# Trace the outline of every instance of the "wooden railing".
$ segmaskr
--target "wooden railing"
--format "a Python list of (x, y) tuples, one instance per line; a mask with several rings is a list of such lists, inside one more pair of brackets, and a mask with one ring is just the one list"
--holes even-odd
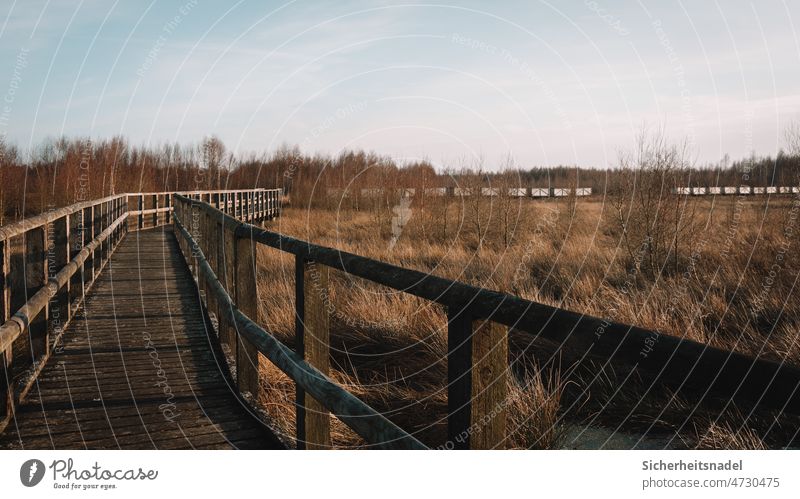
[[(329, 362), (328, 297), (329, 268), (439, 304), (445, 308), (448, 319), (447, 359), (448, 431), (447, 448), (500, 448), (506, 443), (506, 382), (508, 374), (508, 329), (523, 330), (572, 350), (576, 354), (602, 360), (606, 365), (620, 363), (633, 367), (635, 375), (644, 383), (662, 383), (695, 401), (709, 397), (796, 414), (800, 413), (800, 369), (706, 346), (692, 341), (557, 308), (310, 243), (247, 224), (202, 201), (176, 195), (175, 228), (183, 252), (205, 294), (206, 306), (220, 318), (219, 337), (233, 352), (240, 391), (258, 393), (259, 352), (285, 372), (297, 385), (297, 441), (300, 448), (324, 448), (330, 446), (329, 410), (371, 444), (381, 447), (419, 448), (422, 444), (328, 379)], [(260, 289), (256, 277), (256, 247), (257, 243), (295, 255), (295, 352), (257, 324), (257, 297), (269, 290)]]
[[(57, 209), (0, 228), (0, 353), (2, 357), (2, 372), (0, 376), (0, 432), (13, 417), (15, 408), (29, 391), (52, 352), (59, 348), (63, 332), (89, 289), (126, 232), (169, 223), (171, 218), (173, 192), (122, 194)], [(224, 202), (236, 207), (240, 215), (251, 221), (269, 218), (279, 213), (280, 190), (257, 189), (233, 191), (197, 191), (181, 193), (211, 202)]]
[(205, 202), (215, 207), (223, 209), (243, 221), (251, 221), (272, 218), (279, 213), (282, 193), (282, 189), (255, 189), (247, 190), (193, 191), (186, 191), (126, 194), (127, 205), (130, 209), (129, 214), (136, 219), (136, 223), (131, 226), (130, 230), (144, 229), (171, 223), (173, 196), (177, 194)]
[(242, 227), (253, 227), (204, 202), (177, 195), (175, 205), (174, 227), (183, 254), (196, 278), (207, 309), (218, 318), (219, 341), (231, 352), (236, 381), (240, 392), (257, 396), (259, 389), (259, 352), (295, 381), (297, 388), (297, 448), (330, 448), (329, 410), (373, 447), (382, 448), (425, 449), (424, 445), (353, 395), (328, 378), (328, 321), (322, 292), (328, 275), (322, 268), (317, 276), (311, 277), (313, 263), (298, 256), (298, 271), (302, 273), (297, 282), (297, 343), (299, 350), (294, 352), (258, 325), (258, 300), (261, 292), (256, 275), (255, 241), (240, 231)]

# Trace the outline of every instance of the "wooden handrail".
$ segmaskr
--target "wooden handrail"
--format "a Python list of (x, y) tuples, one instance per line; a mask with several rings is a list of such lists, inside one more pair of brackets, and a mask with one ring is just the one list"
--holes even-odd
[[(160, 193), (127, 193), (79, 203), (46, 212), (0, 228), (0, 432), (4, 429), (13, 416), (16, 406), (29, 390), (57, 343), (58, 338), (71, 319), (74, 308), (80, 305), (87, 289), (92, 285), (126, 231), (131, 228), (143, 228), (143, 216), (152, 216), (152, 226), (171, 222), (173, 192)], [(280, 197), (281, 190), (250, 189), (218, 191), (181, 191), (206, 200), (223, 196), (245, 197), (254, 200), (267, 196)], [(128, 201), (132, 196), (141, 199), (150, 195), (155, 207), (130, 211)], [(257, 211), (253, 205), (248, 211), (250, 221), (274, 214), (265, 210)], [(137, 227), (128, 219), (133, 216), (139, 216)], [(12, 354), (19, 348), (25, 351), (25, 356)], [(16, 345), (23, 335), (27, 343)], [(162, 199), (165, 206), (158, 207)]]
[(97, 248), (122, 224), (126, 221), (127, 215), (121, 215), (111, 225), (80, 250), (78, 254), (54, 276), (49, 278), (46, 285), (38, 290), (10, 319), (0, 326), (0, 351), (4, 351), (27, 329), (33, 318), (41, 312), (47, 304), (79, 269)]
[(369, 443), (378, 448), (409, 449), (426, 449), (424, 445), (356, 397), (341, 387), (286, 346), (240, 311), (236, 306), (194, 239), (181, 222), (179, 217), (175, 217), (174, 222), (179, 233), (193, 250), (191, 256), (196, 262), (199, 273), (198, 277), (204, 280), (207, 291), (212, 293), (222, 314), (236, 327), (237, 333), (243, 336), (282, 371), (335, 415)]
[(0, 240), (2, 240), (19, 235), (33, 228), (37, 228), (50, 223), (63, 216), (77, 213), (81, 210), (107, 202), (116, 200), (126, 197), (125, 193), (95, 200), (77, 203), (61, 208), (50, 210), (39, 215), (24, 219), (14, 223), (0, 227)]
[[(5, 228), (0, 239), (1, 272), (0, 289), (0, 320), (0, 353), (2, 357), (0, 376), (0, 432), (4, 429), (14, 416), (15, 408), (31, 387), (55, 348), (64, 325), (68, 324), (72, 316), (72, 308), (82, 301), (85, 288), (93, 283), (96, 276), (122, 237), (127, 217), (121, 196), (112, 196), (101, 200), (77, 204), (29, 219)], [(20, 345), (27, 355), (15, 357), (12, 352), (18, 348), (14, 344), (27, 332), (25, 339), (29, 344)], [(78, 221), (78, 231), (71, 234), (73, 223)], [(76, 295), (73, 284), (81, 288), (80, 296)]]

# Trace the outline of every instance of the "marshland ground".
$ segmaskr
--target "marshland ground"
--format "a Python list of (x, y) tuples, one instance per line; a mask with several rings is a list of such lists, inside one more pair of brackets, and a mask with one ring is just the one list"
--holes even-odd
[[(781, 362), (800, 364), (800, 302), (794, 287), (800, 271), (798, 247), (800, 198), (739, 196), (692, 198), (662, 195), (654, 204), (596, 195), (591, 197), (540, 200), (508, 198), (413, 199), (400, 213), (398, 200), (385, 199), (355, 210), (335, 198), (311, 208), (287, 207), (281, 217), (267, 224), (270, 229), (305, 240), (476, 285), (514, 294), (526, 299), (687, 338), (713, 346)], [(558, 448), (566, 445), (567, 431), (588, 426), (626, 434), (634, 444), (642, 436), (679, 448), (772, 448), (798, 445), (799, 419), (754, 407), (738, 407), (725, 401), (683, 399), (664, 387), (643, 385), (628, 368), (583, 358), (525, 332), (510, 331), (511, 401), (507, 411), (508, 448)], [(430, 446), (441, 446), (446, 440), (446, 319), (442, 308), (332, 270), (331, 275), (331, 326), (332, 378)], [(278, 250), (259, 249), (260, 322), (289, 345), (294, 341), (294, 261)], [(294, 383), (264, 361), (262, 403), (278, 430), (294, 435)], [(332, 417), (332, 441), (336, 447), (357, 447), (363, 443), (339, 421)]]

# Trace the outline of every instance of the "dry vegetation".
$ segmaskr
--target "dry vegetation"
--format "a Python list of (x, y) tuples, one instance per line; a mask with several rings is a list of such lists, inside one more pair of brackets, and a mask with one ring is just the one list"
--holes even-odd
[[(798, 273), (798, 198), (746, 198), (688, 199), (667, 195), (660, 201), (677, 214), (678, 252), (668, 249), (676, 234), (663, 227), (664, 234), (624, 233), (618, 221), (619, 205), (599, 197), (583, 200), (514, 200), (509, 206), (513, 223), (507, 228), (502, 222), (508, 208), (501, 199), (428, 200), (423, 209), (415, 199), (410, 219), (390, 251), (391, 222), (371, 210), (288, 209), (270, 228), (306, 240), (477, 285), (512, 293), (535, 301), (685, 337), (714, 346), (800, 365), (800, 304), (793, 289)], [(639, 435), (675, 436), (672, 446), (733, 447), (785, 446), (795, 439), (798, 420), (710, 401), (699, 408), (660, 389), (641, 386), (624, 366), (603, 366), (599, 361), (581, 361), (568, 351), (516, 331), (511, 334), (511, 368), (514, 373), (509, 417), (510, 447), (553, 448), (563, 444), (562, 435), (570, 424), (591, 424)], [(332, 339), (333, 377), (407, 430), (414, 430), (428, 445), (442, 445), (446, 431), (446, 323), (443, 311), (429, 303), (334, 272)], [(262, 249), (262, 321), (284, 341), (293, 343), (293, 262), (275, 250)], [(292, 435), (294, 385), (273, 369), (264, 373), (268, 411), (287, 434)], [(361, 442), (342, 425), (334, 423), (334, 444), (351, 447)], [(641, 240), (663, 238), (668, 247), (651, 256), (652, 246)]]
[[(570, 167), (520, 169), (509, 163), (504, 173), (487, 173), (479, 163), (470, 170), (436, 172), (427, 161), (404, 165), (371, 153), (346, 151), (335, 157), (303, 155), (298, 149), (285, 147), (266, 155), (234, 156), (214, 137), (192, 146), (131, 147), (123, 138), (100, 141), (57, 139), (26, 153), (0, 141), (0, 225), (56, 206), (121, 192), (230, 188), (283, 187), (294, 203), (270, 228), (303, 239), (548, 304), (683, 337), (722, 348), (800, 365), (800, 304), (794, 289), (799, 272), (798, 197), (746, 197), (689, 198), (670, 194), (674, 186), (800, 185), (800, 125), (787, 130), (788, 153), (697, 168), (687, 164), (685, 149), (667, 144), (662, 134), (643, 134), (636, 150), (621, 157), (618, 168), (606, 170)], [(709, 399), (699, 407), (658, 387), (644, 386), (629, 368), (586, 358), (517, 330), (510, 337), (511, 380), (508, 448), (551, 448), (566, 445), (564, 436), (579, 425), (587, 425), (667, 440), (676, 447), (775, 447), (798, 444), (798, 419)], [(446, 431), (446, 322), (442, 309), (424, 301), (333, 272), (332, 377), (374, 407), (433, 447), (443, 444)], [(294, 261), (277, 251), (261, 248), (261, 321), (289, 345), (294, 337)], [(263, 403), (278, 427), (294, 436), (294, 384), (265, 362)], [(593, 187), (595, 197), (539, 200), (513, 198), (501, 194), (514, 187), (575, 187)], [(498, 189), (499, 196), (469, 196), (448, 200), (423, 195), (427, 187)], [(342, 424), (334, 419), (334, 444), (343, 448), (363, 444)], [(416, 188), (413, 202), (397, 198), (397, 188)], [(378, 189), (380, 195), (362, 196), (362, 189)]]

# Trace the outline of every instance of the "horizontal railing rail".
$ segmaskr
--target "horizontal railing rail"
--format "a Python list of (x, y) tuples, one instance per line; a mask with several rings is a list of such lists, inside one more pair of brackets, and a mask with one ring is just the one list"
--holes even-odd
[(75, 308), (82, 302), (86, 289), (92, 284), (126, 231), (127, 212), (124, 195), (116, 195), (49, 211), (40, 215), (0, 228), (0, 265), (2, 269), (0, 283), (0, 353), (2, 357), (2, 371), (0, 378), (0, 432), (4, 429), (13, 418), (17, 406), (34, 384), (40, 371), (59, 344), (64, 328), (70, 322)]
[[(505, 397), (503, 373), (507, 371), (507, 329), (522, 330), (572, 350), (577, 354), (631, 366), (644, 383), (664, 383), (692, 397), (725, 399), (791, 413), (800, 413), (800, 369), (792, 365), (764, 360), (716, 348), (679, 337), (565, 310), (418, 271), (404, 268), (339, 250), (313, 244), (245, 223), (201, 201), (178, 196), (177, 200), (189, 209), (197, 209), (212, 221), (204, 220), (198, 229), (207, 237), (214, 234), (227, 239), (225, 232), (232, 231), (235, 243), (220, 243), (229, 252), (243, 248), (242, 241), (261, 244), (294, 255), (296, 259), (298, 339), (302, 340), (304, 304), (304, 277), (309, 273), (309, 265), (315, 266), (316, 286), (328, 286), (322, 268), (330, 268), (442, 305), (448, 314), (448, 442), (455, 447), (497, 447), (505, 440), (503, 417), (490, 418), (488, 423), (475, 427)], [(327, 347), (316, 345), (315, 360), (327, 366)], [(327, 331), (317, 331), (313, 335), (327, 342)], [(249, 255), (243, 261), (253, 269), (256, 260)], [(216, 257), (227, 264), (227, 255)], [(235, 263), (229, 272), (240, 272)], [(325, 320), (314, 319), (325, 327)], [(209, 224), (217, 226), (209, 232)]]
[(424, 449), (424, 445), (356, 397), (341, 387), (278, 340), (237, 308), (195, 240), (183, 225), (177, 216), (175, 222), (176, 230), (191, 249), (190, 258), (194, 260), (198, 275), (198, 279), (204, 282), (208, 293), (213, 294), (215, 303), (220, 314), (219, 319), (235, 325), (236, 332), (287, 375), (300, 387), (307, 392), (369, 443), (380, 448)]
[[(172, 193), (121, 194), (75, 204), (43, 213), (0, 228), (0, 353), (2, 357), (2, 371), (0, 375), (0, 432), (12, 421), (16, 407), (34, 384), (40, 371), (62, 339), (64, 329), (70, 322), (75, 311), (126, 232), (170, 222)], [(186, 191), (182, 193), (198, 199), (215, 200), (223, 199), (241, 208), (238, 213), (251, 222), (269, 218), (279, 214), (281, 190), (252, 189), (216, 191)], [(144, 199), (152, 200), (155, 206), (145, 206)], [(132, 209), (132, 199), (137, 199), (137, 209)], [(137, 216), (138, 224), (130, 223)], [(159, 207), (159, 199), (165, 200)]]

